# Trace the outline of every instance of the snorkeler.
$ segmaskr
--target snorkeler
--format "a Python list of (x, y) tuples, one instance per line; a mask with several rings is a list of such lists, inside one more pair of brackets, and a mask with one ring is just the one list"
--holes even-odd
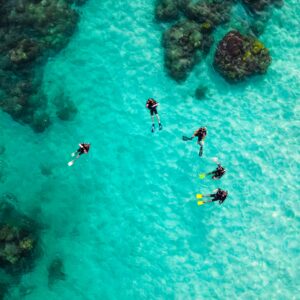
[(218, 163), (217, 165), (219, 166), (213, 171), (209, 173), (206, 174), (209, 175), (213, 175), (212, 178), (213, 179), (219, 179), (224, 175), (226, 171), (224, 167), (220, 166), (222, 165)]
[(79, 158), (82, 154), (84, 154), (88, 153), (90, 148), (90, 144), (86, 143), (81, 143), (80, 142), (79, 147), (76, 152), (75, 152), (70, 155), (74, 157), (77, 153), (77, 156), (73, 160), (68, 163), (69, 166), (72, 166), (74, 164), (75, 160)]
[(183, 136), (182, 139), (185, 141), (191, 140), (195, 137), (198, 137), (198, 141), (196, 142), (200, 145), (199, 156), (201, 157), (203, 153), (203, 150), (204, 140), (207, 134), (207, 128), (205, 127), (201, 127), (195, 131), (192, 137), (188, 138), (190, 137)]
[(157, 110), (158, 102), (156, 102), (153, 98), (149, 98), (146, 103), (146, 109), (147, 107), (150, 111), (150, 113), (152, 121), (152, 125), (151, 132), (153, 132), (155, 131), (154, 116), (153, 116), (155, 113), (159, 126), (159, 130), (162, 130), (162, 124), (160, 123), (160, 119)]
[(199, 198), (210, 197), (214, 197), (211, 200), (207, 201), (198, 201), (198, 205), (200, 205), (211, 202), (218, 201), (219, 201), (219, 204), (222, 204), (225, 200), (227, 198), (228, 192), (219, 188), (215, 190), (213, 194), (204, 195), (200, 194), (197, 194), (196, 196), (199, 200)]

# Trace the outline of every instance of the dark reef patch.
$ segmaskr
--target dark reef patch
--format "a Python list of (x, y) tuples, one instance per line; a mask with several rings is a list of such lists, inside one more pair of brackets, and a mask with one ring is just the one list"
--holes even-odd
[(72, 120), (78, 111), (73, 101), (66, 95), (65, 95), (63, 91), (60, 91), (57, 96), (53, 99), (53, 104), (55, 105), (56, 109), (56, 114), (59, 119), (63, 121)]
[(11, 284), (18, 287), (22, 275), (29, 272), (34, 268), (36, 260), (39, 258), (42, 252), (40, 245), (40, 231), (42, 227), (36, 221), (22, 213), (17, 208), (18, 201), (15, 195), (7, 193), (0, 196), (0, 267), (1, 271), (0, 290), (0, 299), (4, 299), (8, 291)]
[(4, 111), (10, 114), (14, 120), (23, 123), (28, 124), (37, 132), (42, 132), (51, 124), (50, 117), (47, 111), (47, 98), (41, 90), (42, 68), (48, 57), (55, 54), (66, 46), (76, 27), (79, 17), (78, 13), (72, 7), (73, 3), (80, 5), (86, 1), (80, 0), (75, 1), (63, 0), (17, 0), (7, 1), (1, 0), (0, 23), (0, 88), (1, 92), (0, 101), (0, 105)]
[(227, 81), (235, 82), (243, 80), (247, 77), (256, 74), (264, 74), (271, 62), (271, 58), (268, 50), (260, 41), (253, 37), (241, 35), (238, 31), (231, 31), (225, 35), (223, 39), (219, 43), (214, 58), (214, 67)]
[[(34, 267), (34, 263), (36, 259), (40, 254), (38, 224), (32, 219), (19, 212), (11, 202), (11, 198), (15, 198), (15, 196), (10, 194), (6, 194), (1, 197), (0, 208), (0, 267), (8, 273), (14, 275), (18, 276), (29, 271)], [(7, 197), (7, 201), (5, 201)]]
[(210, 35), (203, 29), (202, 25), (195, 22), (187, 20), (182, 22), (177, 23), (164, 33), (163, 41), (163, 45), (165, 49), (165, 65), (171, 77), (179, 81), (185, 79), (190, 71), (196, 63), (200, 60), (200, 56), (197, 54), (197, 50), (207, 52), (212, 42)]
[(205, 99), (208, 89), (207, 87), (200, 85), (196, 88), (195, 93), (195, 97), (197, 100), (201, 100)]
[(230, 19), (230, 12), (232, 5), (232, 1), (228, 0), (222, 0), (224, 1), (216, 0), (211, 1), (200, 1), (195, 3), (191, 2), (184, 8), (184, 12), (187, 18), (195, 21), (201, 23), (207, 23), (211, 25), (209, 26), (215, 27), (218, 25), (228, 22)]
[[(214, 61), (214, 66), (217, 71), (230, 82), (235, 82), (240, 81), (253, 74), (261, 74), (265, 73), (271, 61), (268, 49), (256, 39), (263, 31), (269, 16), (269, 8), (273, 5), (278, 8), (283, 5), (283, 0), (202, 0), (198, 1), (186, 0), (157, 0), (155, 7), (155, 15), (157, 21), (178, 21), (163, 33), (163, 46), (165, 50), (164, 60), (166, 69), (169, 75), (177, 81), (184, 81), (188, 76), (195, 65), (200, 62), (202, 57), (209, 53), (213, 40), (213, 33), (216, 28), (230, 21), (231, 11), (234, 5), (242, 4), (245, 7), (251, 21), (245, 22), (245, 26), (241, 31), (244, 35), (239, 34), (237, 30), (231, 32), (229, 36), (219, 42)], [(196, 89), (195, 98), (202, 98), (203, 91)]]
[(270, 5), (274, 5), (279, 8), (283, 5), (283, 0), (242, 0), (242, 3), (253, 13), (259, 13), (267, 9)]
[(66, 279), (66, 275), (64, 269), (64, 265), (62, 259), (58, 258), (54, 258), (48, 267), (48, 287), (51, 288), (57, 281), (64, 280)]
[(190, 0), (157, 0), (155, 6), (155, 16), (158, 21), (165, 21), (165, 22), (177, 20), (180, 16), (182, 8), (183, 9), (188, 5)]

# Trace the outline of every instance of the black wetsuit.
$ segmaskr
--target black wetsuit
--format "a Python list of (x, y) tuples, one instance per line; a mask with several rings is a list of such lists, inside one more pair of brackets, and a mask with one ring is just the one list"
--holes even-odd
[(195, 134), (195, 136), (199, 137), (198, 138), (198, 142), (202, 141), (205, 137), (206, 135), (206, 129), (204, 128), (200, 128), (200, 130), (199, 128)]
[(150, 110), (151, 117), (154, 114), (158, 114), (157, 109), (157, 102), (154, 100), (148, 100), (146, 104), (148, 109)]
[(225, 200), (228, 194), (228, 192), (220, 189), (219, 188), (215, 194), (210, 194), (211, 197), (213, 197), (212, 201), (219, 201), (219, 204), (222, 204)]
[(86, 144), (82, 144), (81, 143), (82, 147), (79, 147), (77, 151), (78, 155), (81, 155), (88, 152), (89, 150), (89, 144), (87, 147)]
[(226, 171), (219, 163), (218, 166), (216, 170), (210, 173), (213, 175), (212, 178), (218, 178), (218, 179), (222, 177), (225, 173)]

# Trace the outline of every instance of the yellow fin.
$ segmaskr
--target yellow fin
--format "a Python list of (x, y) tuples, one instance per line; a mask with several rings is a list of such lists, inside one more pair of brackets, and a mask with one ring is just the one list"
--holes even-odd
[(199, 178), (202, 179), (203, 179), (207, 176), (206, 175), (205, 173), (201, 173), (200, 175), (199, 173)]
[(199, 206), (204, 204), (206, 202), (202, 201), (198, 201), (197, 203)]
[(196, 194), (196, 198), (199, 199), (201, 199), (203, 195), (201, 194)]

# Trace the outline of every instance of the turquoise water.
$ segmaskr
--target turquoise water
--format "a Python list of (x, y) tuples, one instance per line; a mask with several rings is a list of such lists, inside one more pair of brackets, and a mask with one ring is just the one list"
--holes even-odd
[[(17, 207), (45, 225), (42, 234), (43, 255), (32, 272), (23, 276), (20, 283), (11, 288), (8, 299), (300, 299), (299, 280), (299, 173), (300, 21), (300, 7), (297, 0), (290, 0), (279, 10), (274, 10), (261, 39), (270, 50), (273, 60), (267, 74), (236, 85), (227, 84), (212, 68), (213, 52), (196, 67), (184, 84), (179, 85), (167, 76), (163, 67), (163, 50), (161, 46), (161, 33), (166, 26), (153, 22), (153, 1), (127, 1), (89, 0), (81, 10), (81, 20), (78, 30), (67, 47), (57, 56), (49, 60), (44, 73), (43, 86), (51, 101), (62, 92), (76, 103), (79, 112), (72, 122), (56, 121), (44, 134), (34, 134), (30, 128), (14, 123), (9, 116), (1, 112), (1, 140), (7, 149), (0, 157), (3, 173), (0, 192), (13, 192), (18, 198)], [(229, 196), (223, 205), (196, 206), (195, 193), (208, 193), (218, 186), (229, 191)], [(47, 280), (47, 267), (54, 257), (63, 258), (67, 280), (58, 282), (49, 290)], [(148, 97), (153, 97), (160, 102), (159, 111), (164, 129), (151, 135), (149, 115), (144, 106)], [(189, 135), (201, 125), (208, 127), (203, 159), (198, 158), (198, 147), (194, 142), (186, 143), (181, 140), (181, 135)], [(220, 182), (198, 179), (198, 173), (212, 170), (215, 166), (211, 157), (217, 157), (229, 171)], [(70, 154), (81, 141), (92, 142), (91, 152), (69, 167)], [(228, 26), (218, 30), (216, 37), (220, 37), (230, 28), (242, 26), (242, 17), (236, 14)], [(209, 88), (207, 100), (196, 101), (194, 91), (200, 83)], [(50, 102), (49, 109), (56, 113)], [(46, 168), (48, 176), (41, 174)]]

